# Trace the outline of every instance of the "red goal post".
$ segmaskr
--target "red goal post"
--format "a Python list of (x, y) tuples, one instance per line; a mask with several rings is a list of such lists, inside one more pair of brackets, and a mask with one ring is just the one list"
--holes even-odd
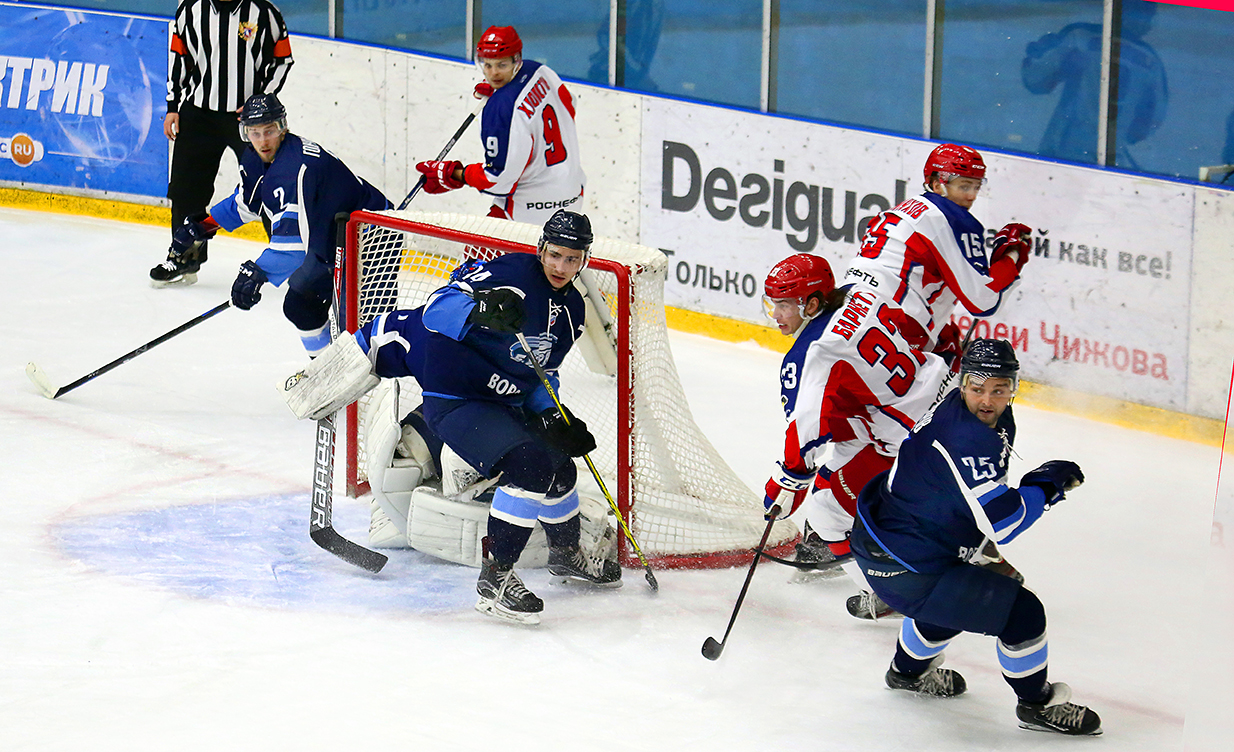
[[(663, 298), (668, 259), (656, 249), (597, 236), (586, 276), (577, 283), (588, 302), (587, 335), (574, 346), (560, 370), (562, 402), (582, 418), (597, 438), (597, 448), (590, 456), (644, 553), (657, 567), (716, 567), (747, 563), (765, 528), (761, 500), (722, 459), (693, 420), (669, 348)], [(489, 258), (509, 252), (535, 253), (540, 227), (480, 216), (409, 211), (355, 212), (348, 223), (343, 300), (349, 332), (389, 310), (417, 308), (466, 258)], [(344, 428), (346, 489), (351, 496), (367, 493), (363, 434), (368, 404), (364, 398), (347, 408)], [(798, 537), (794, 524), (783, 520), (774, 526), (767, 549), (783, 555)], [(608, 507), (585, 464), (579, 463), (579, 493)], [(413, 379), (399, 379), (404, 406), (419, 400), (419, 388)], [(637, 560), (620, 535), (622, 564), (637, 565)]]

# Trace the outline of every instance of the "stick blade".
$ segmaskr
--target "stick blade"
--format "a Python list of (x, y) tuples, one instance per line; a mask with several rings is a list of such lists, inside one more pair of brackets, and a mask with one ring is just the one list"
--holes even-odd
[(723, 650), (723, 644), (717, 641), (712, 637), (707, 637), (702, 646), (701, 652), (705, 658), (711, 661), (717, 660), (720, 656)]
[(26, 374), (33, 384), (39, 389), (43, 396), (49, 399), (55, 399), (57, 395), (57, 390), (52, 384), (43, 370), (35, 362), (28, 362), (26, 369)]
[(331, 527), (326, 527), (310, 531), (310, 536), (315, 543), (329, 552), (349, 563), (374, 573), (380, 572), (389, 559), (386, 555), (368, 549), (344, 538)]
[(649, 567), (645, 572), (645, 578), (652, 592), (656, 594), (659, 590), (659, 587), (657, 579)]

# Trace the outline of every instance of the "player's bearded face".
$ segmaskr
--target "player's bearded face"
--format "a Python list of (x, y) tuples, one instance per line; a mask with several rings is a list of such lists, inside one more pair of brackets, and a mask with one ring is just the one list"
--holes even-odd
[(991, 427), (995, 425), (1013, 398), (1014, 392), (1011, 380), (1006, 378), (992, 378), (979, 380), (970, 375), (966, 376), (962, 388), (962, 393), (967, 409), (986, 425)]
[(554, 289), (560, 289), (573, 280), (583, 267), (583, 252), (576, 250), (550, 244), (546, 244), (540, 256), (546, 277)]
[(521, 61), (512, 56), (504, 58), (479, 58), (477, 63), (488, 84), (497, 90), (511, 81), (518, 70)]
[(268, 164), (273, 161), (284, 136), (285, 132), (279, 123), (272, 122), (246, 127), (245, 134), (247, 138), (264, 163)]

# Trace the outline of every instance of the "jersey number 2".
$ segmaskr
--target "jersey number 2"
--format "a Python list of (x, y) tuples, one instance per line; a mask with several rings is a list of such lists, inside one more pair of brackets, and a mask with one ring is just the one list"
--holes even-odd
[(566, 149), (563, 143), (558, 119), (552, 106), (547, 104), (542, 111), (542, 119), (545, 148), (544, 154), (546, 166), (553, 166), (566, 160), (567, 156)]

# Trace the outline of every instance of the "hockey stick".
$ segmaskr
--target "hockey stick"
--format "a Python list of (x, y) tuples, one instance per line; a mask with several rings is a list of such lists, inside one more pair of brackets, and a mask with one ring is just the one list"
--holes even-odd
[[(587, 465), (610, 507), (616, 516), (619, 526), (645, 569), (645, 578), (652, 591), (658, 591), (658, 582), (646, 558), (625, 521), (619, 508), (612, 497), (588, 453), (583, 455)], [(566, 424), (570, 425), (570, 419), (551, 384), (543, 367), (536, 358), (524, 335), (519, 331), (516, 336), (530, 360), (533, 367)]]
[[(475, 109), (467, 117), (441, 151), (436, 158), (437, 161), (443, 160), (471, 123), (482, 110), (488, 100), (484, 97)], [(426, 176), (421, 174), (418, 180), (411, 190), (398, 207), (400, 211), (405, 209), (426, 182)]]
[[(313, 484), (309, 531), (311, 539), (322, 548), (349, 563), (375, 573), (380, 572), (389, 559), (385, 555), (368, 549), (342, 537), (332, 526), (332, 496), (335, 444), (335, 413), (317, 420)], [(336, 244), (334, 296), (332, 302), (333, 316), (330, 323), (332, 340), (339, 335), (339, 290), (342, 280), (342, 244)], [(340, 214), (335, 217), (339, 233), (343, 233), (349, 214)]]
[(780, 506), (777, 504), (772, 506), (768, 513), (769, 518), (765, 530), (757, 547), (754, 552), (751, 564), (722, 639), (718, 642), (712, 637), (707, 637), (702, 646), (701, 653), (707, 660), (715, 661), (720, 657), (743, 602), (758, 563), (764, 554), (764, 549), (774, 524), (780, 513)]
[(39, 389), (42, 394), (49, 399), (54, 399), (102, 375), (158, 345), (197, 325), (228, 308), (231, 304), (229, 300), (124, 355), (119, 358), (65, 386), (55, 388), (43, 370), (35, 362), (29, 362), (26, 368), (26, 374)]
[(332, 526), (332, 494), (335, 440), (334, 414), (317, 421), (311, 513), (309, 530), (311, 539), (320, 547), (349, 563), (375, 573), (380, 572), (389, 559), (386, 555), (368, 549), (344, 538)]

